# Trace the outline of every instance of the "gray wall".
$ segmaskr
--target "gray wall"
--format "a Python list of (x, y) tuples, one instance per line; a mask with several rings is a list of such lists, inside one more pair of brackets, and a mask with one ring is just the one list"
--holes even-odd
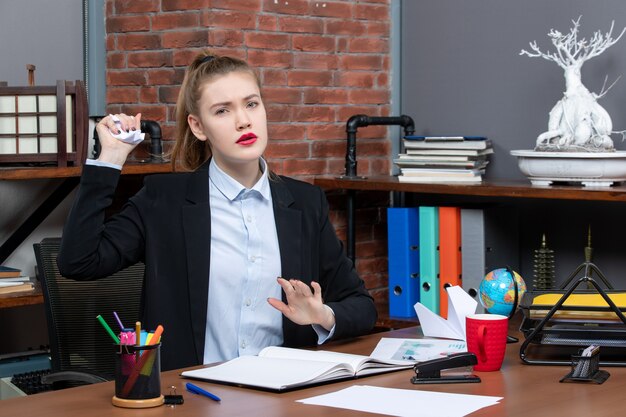
[[(414, 117), (417, 134), (448, 135), (484, 135), (493, 140), (495, 149), (486, 173), (486, 179), (512, 179), (526, 181), (509, 151), (515, 149), (533, 149), (537, 135), (547, 129), (549, 111), (561, 97), (565, 88), (562, 69), (553, 62), (519, 55), (520, 49), (527, 49), (530, 41), (536, 40), (543, 51), (553, 49), (547, 34), (552, 27), (566, 34), (572, 26), (571, 20), (582, 15), (580, 37), (588, 38), (595, 30), (607, 31), (614, 19), (616, 35), (626, 26), (626, 2), (619, 0), (590, 1), (586, 0), (421, 0), (401, 2), (401, 113)], [(520, 245), (521, 273), (531, 282), (533, 250), (539, 247), (542, 233), (546, 233), (549, 246), (556, 251), (557, 281), (564, 280), (583, 259), (588, 225), (592, 227), (592, 245), (595, 249), (595, 262), (618, 288), (626, 282), (622, 272), (626, 269), (626, 249), (623, 240), (616, 237), (626, 235), (626, 224), (623, 220), (624, 204), (596, 202), (520, 200), (507, 200), (511, 208), (520, 209)], [(582, 69), (582, 81), (590, 91), (600, 92), (606, 75), (609, 83), (624, 75), (600, 102), (612, 117), (614, 130), (626, 130), (626, 36), (601, 55), (586, 62)], [(613, 135), (617, 149), (626, 149), (619, 135)]]
[[(572, 26), (571, 21), (582, 15), (580, 36), (588, 38), (596, 30), (607, 31), (614, 19), (617, 35), (626, 24), (626, 3), (622, 0), (523, 0), (420, 0), (402, 2), (402, 41), (401, 104), (402, 112), (415, 118), (417, 134), (451, 135), (484, 135), (494, 140), (495, 153), (485, 175), (489, 179), (522, 179), (516, 161), (508, 152), (513, 149), (532, 149), (538, 135), (547, 129), (549, 111), (562, 96), (564, 89), (563, 71), (554, 62), (519, 55), (521, 48), (527, 49), (530, 41), (536, 40), (543, 51), (552, 47), (547, 34), (552, 27), (566, 34)], [(607, 75), (609, 84), (621, 75), (626, 76), (626, 36), (601, 55), (586, 62), (582, 69), (582, 81), (590, 91), (599, 92)], [(614, 131), (626, 128), (626, 77), (621, 79), (600, 102), (613, 118)], [(618, 134), (613, 139), (618, 149), (626, 149)]]
[(71, 80), (83, 80), (83, 0), (56, 0), (52, 1), (32, 0), (1, 0), (0, 5), (0, 73), (0, 81), (8, 81), (9, 85), (27, 85), (26, 63), (36, 65), (35, 79), (37, 85), (54, 85), (58, 79)]

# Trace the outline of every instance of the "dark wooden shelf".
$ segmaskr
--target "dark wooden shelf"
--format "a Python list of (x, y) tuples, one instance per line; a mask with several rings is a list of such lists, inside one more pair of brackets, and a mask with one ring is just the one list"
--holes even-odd
[(428, 183), (400, 183), (396, 177), (390, 176), (375, 176), (362, 179), (341, 178), (337, 177), (315, 177), (314, 184), (326, 189), (335, 189), (365, 191), (393, 191), (428, 194), (451, 195), (461, 195), (487, 197), (498, 197), (544, 199), (603, 201), (626, 202), (626, 186), (598, 187), (589, 187), (562, 185), (542, 186), (534, 186), (525, 181), (485, 181), (479, 184), (450, 184)]
[[(39, 179), (79, 177), (82, 171), (82, 167), (77, 167), (0, 167), (0, 180), (26, 180)], [(122, 175), (140, 175), (156, 173), (165, 173), (172, 172), (171, 164), (168, 162), (164, 163), (133, 163), (125, 164), (122, 171)]]

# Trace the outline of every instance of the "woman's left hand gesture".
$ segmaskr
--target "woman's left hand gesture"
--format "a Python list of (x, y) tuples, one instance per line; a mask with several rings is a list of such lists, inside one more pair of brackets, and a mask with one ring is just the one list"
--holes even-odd
[(310, 287), (304, 282), (294, 279), (287, 280), (279, 277), (277, 280), (286, 294), (287, 304), (275, 298), (269, 298), (267, 302), (296, 324), (304, 325), (309, 324), (317, 324), (330, 331), (335, 324), (335, 318), (332, 310), (323, 304), (321, 293), (322, 293), (320, 285), (316, 282), (312, 282)]

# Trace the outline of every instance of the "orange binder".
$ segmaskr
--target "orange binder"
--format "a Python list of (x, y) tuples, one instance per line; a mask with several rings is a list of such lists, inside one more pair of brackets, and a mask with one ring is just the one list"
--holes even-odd
[(448, 298), (446, 288), (450, 286), (462, 286), (461, 277), (462, 272), (461, 253), (461, 223), (460, 208), (456, 207), (439, 207), (439, 256), (440, 266), (439, 270), (440, 282), (440, 316), (447, 319), (448, 305)]

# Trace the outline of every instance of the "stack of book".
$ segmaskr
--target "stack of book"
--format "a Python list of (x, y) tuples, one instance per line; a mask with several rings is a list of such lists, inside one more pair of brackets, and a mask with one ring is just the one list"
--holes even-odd
[(484, 137), (452, 136), (439, 137), (421, 136), (406, 136), (403, 141), (405, 150), (394, 162), (402, 170), (398, 178), (400, 182), (467, 182), (472, 183), (481, 182), (488, 162), (488, 155), (493, 153), (491, 141)]
[(7, 294), (27, 291), (31, 291), (34, 289), (34, 285), (28, 276), (23, 276), (20, 269), (4, 266), (0, 266), (0, 294)]

